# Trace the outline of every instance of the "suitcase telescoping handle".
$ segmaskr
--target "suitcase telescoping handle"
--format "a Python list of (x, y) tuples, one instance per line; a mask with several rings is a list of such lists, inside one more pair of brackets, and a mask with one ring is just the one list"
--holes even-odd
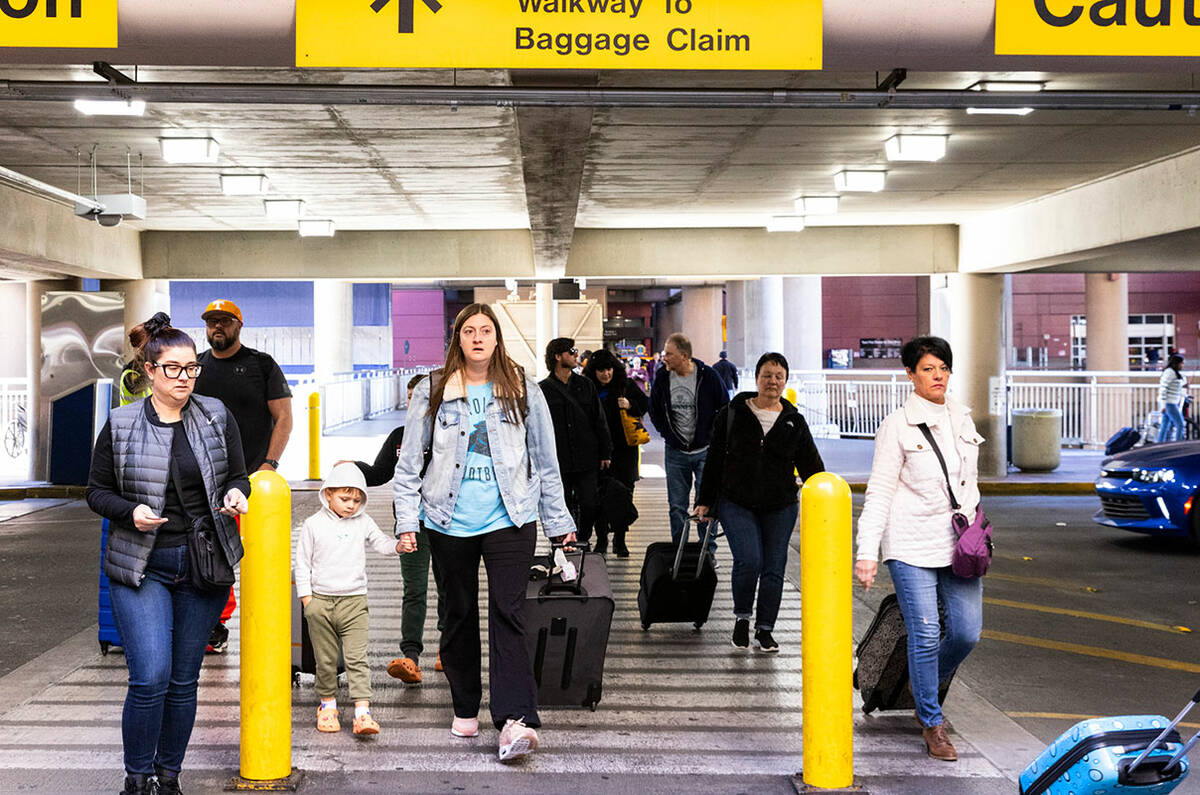
[[(1200, 691), (1197, 692), (1171, 723), (1163, 730), (1155, 740), (1148, 745), (1129, 767), (1127, 771), (1131, 772), (1139, 766), (1177, 726), (1196, 704), (1200, 702)], [(1168, 765), (1163, 769), (1164, 771), (1174, 766), (1190, 746), (1194, 744), (1196, 738), (1194, 737), (1183, 749), (1173, 757)]]
[(698, 557), (694, 578), (698, 579), (703, 569), (704, 556), (707, 554), (708, 544), (713, 537), (713, 529), (715, 525), (715, 520), (710, 518), (704, 519), (690, 514), (686, 519), (677, 549), (672, 571), (672, 580), (678, 580), (685, 546), (689, 536), (689, 526), (692, 521), (697, 522), (697, 534), (699, 539), (699, 527), (702, 523), (706, 528), (702, 541), (701, 553)]

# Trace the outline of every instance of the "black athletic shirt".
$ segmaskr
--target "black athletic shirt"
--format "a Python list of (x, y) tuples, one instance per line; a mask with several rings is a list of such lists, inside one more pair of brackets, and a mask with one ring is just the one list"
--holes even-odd
[(285, 377), (277, 363), (269, 355), (243, 345), (232, 357), (222, 359), (214, 356), (210, 349), (198, 355), (202, 370), (195, 384), (195, 393), (220, 399), (235, 419), (240, 432), (247, 472), (256, 472), (266, 459), (274, 421), (268, 407), (268, 401), (292, 396)]

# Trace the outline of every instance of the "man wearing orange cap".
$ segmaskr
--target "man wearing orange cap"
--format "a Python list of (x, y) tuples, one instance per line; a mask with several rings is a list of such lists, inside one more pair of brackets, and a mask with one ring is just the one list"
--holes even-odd
[[(201, 316), (206, 325), (206, 335), (211, 348), (197, 356), (202, 370), (194, 385), (196, 394), (219, 398), (237, 421), (248, 472), (277, 468), (292, 428), (291, 392), (281, 369), (271, 356), (243, 345), (239, 340), (243, 322), (241, 309), (232, 301), (219, 299), (208, 304)], [(223, 653), (227, 645), (228, 631), (224, 625), (236, 605), (231, 591), (230, 599), (219, 623), (213, 628), (208, 645), (211, 652)]]

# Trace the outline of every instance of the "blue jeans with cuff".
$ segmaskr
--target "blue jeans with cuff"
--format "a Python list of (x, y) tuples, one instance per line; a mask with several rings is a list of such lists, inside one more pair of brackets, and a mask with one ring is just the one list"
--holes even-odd
[[(691, 452), (687, 452), (668, 447), (665, 450), (664, 465), (667, 483), (671, 540), (677, 544), (685, 527), (692, 503), (693, 485), (698, 492), (702, 476), (708, 449)], [(716, 543), (714, 539), (709, 545), (709, 551), (716, 552)]]
[(718, 515), (733, 557), (731, 580), (735, 618), (750, 620), (755, 602), (756, 589), (758, 597), (755, 630), (773, 631), (778, 615), (782, 597), (790, 538), (796, 523), (799, 505), (795, 503), (781, 509), (767, 510), (749, 509), (723, 498), (720, 502)]
[(1162, 416), (1159, 434), (1157, 441), (1160, 443), (1184, 439), (1184, 421), (1179, 404), (1165, 402), (1162, 406)]
[[(954, 575), (950, 567), (928, 568), (913, 566), (897, 560), (887, 560), (888, 566), (907, 630), (907, 647), (910, 681), (919, 719), (927, 728), (941, 724), (944, 720), (938, 698), (939, 684), (948, 680), (978, 642), (982, 627), (982, 578), (961, 578)], [(945, 636), (941, 635), (938, 605), (939, 597), (945, 612)]]
[(141, 587), (134, 588), (112, 581), (111, 596), (114, 621), (120, 635), (129, 674), (129, 682), (122, 715), (122, 732), (125, 771), (129, 774), (154, 774), (156, 765), (172, 772), (180, 771), (196, 714), (198, 678), (210, 631), (217, 622), (229, 596), (228, 588), (211, 591), (197, 590), (191, 583), (187, 545), (152, 549)]

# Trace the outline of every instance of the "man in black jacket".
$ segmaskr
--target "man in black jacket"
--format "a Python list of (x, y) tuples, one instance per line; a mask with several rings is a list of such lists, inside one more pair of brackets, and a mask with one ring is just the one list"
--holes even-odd
[(739, 376), (737, 366), (727, 359), (727, 351), (722, 350), (719, 355), (719, 360), (713, 365), (713, 369), (720, 375), (731, 397), (735, 394), (738, 388), (739, 380)]
[(576, 521), (578, 541), (589, 542), (592, 533), (598, 498), (598, 473), (611, 464), (612, 443), (604, 413), (595, 389), (590, 380), (573, 372), (578, 363), (578, 353), (572, 338), (556, 338), (547, 345), (544, 359), (551, 374), (540, 383), (553, 420), (557, 454), (567, 506)]
[[(673, 540), (677, 542), (684, 529), (694, 483), (697, 489), (702, 479), (704, 463), (716, 413), (730, 401), (724, 382), (712, 368), (692, 356), (692, 347), (689, 338), (681, 333), (673, 333), (668, 337), (664, 350), (664, 364), (655, 377), (651, 392), (649, 413), (653, 423), (665, 442), (665, 467), (667, 479), (670, 527)], [(715, 551), (715, 541), (709, 547)]]

